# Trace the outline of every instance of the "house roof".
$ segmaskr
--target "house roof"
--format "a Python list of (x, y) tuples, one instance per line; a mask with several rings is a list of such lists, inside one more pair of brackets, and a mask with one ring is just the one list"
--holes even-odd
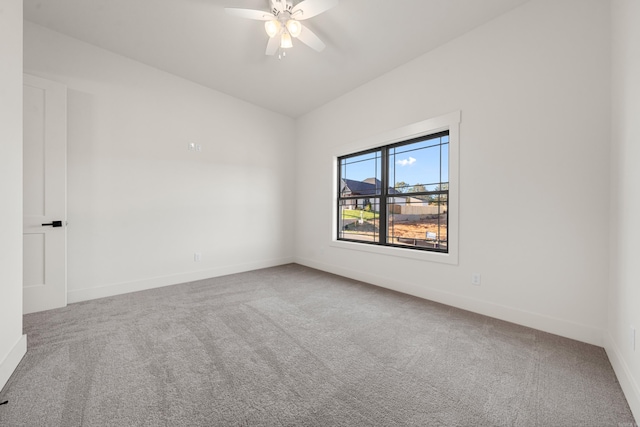
[[(342, 191), (344, 191), (344, 185), (350, 190), (351, 195), (375, 195), (380, 193), (381, 185), (381, 181), (376, 178), (369, 178), (362, 181), (347, 179), (342, 179), (343, 184)], [(400, 194), (400, 192), (396, 191), (392, 186), (388, 190), (388, 194)]]
[(345, 185), (350, 191), (351, 195), (374, 195), (379, 193), (379, 185), (378, 187), (374, 184), (368, 182), (346, 179), (341, 179)]

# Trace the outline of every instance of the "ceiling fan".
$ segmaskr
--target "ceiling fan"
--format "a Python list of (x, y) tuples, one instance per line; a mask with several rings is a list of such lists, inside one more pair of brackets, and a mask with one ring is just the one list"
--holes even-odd
[(293, 47), (292, 36), (320, 53), (327, 46), (311, 30), (300, 22), (313, 17), (337, 5), (339, 0), (303, 0), (294, 6), (292, 0), (270, 0), (271, 9), (267, 11), (237, 8), (224, 8), (228, 15), (261, 21), (265, 21), (265, 29), (269, 37), (265, 54), (272, 55), (279, 51), (279, 59), (286, 54), (285, 49)]

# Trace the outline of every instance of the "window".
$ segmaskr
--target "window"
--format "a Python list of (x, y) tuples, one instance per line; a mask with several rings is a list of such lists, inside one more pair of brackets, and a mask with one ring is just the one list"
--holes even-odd
[(458, 264), (458, 176), (459, 152), (458, 148), (460, 111), (415, 123), (339, 147), (333, 151), (334, 177), (334, 202), (331, 247), (451, 264)]
[(338, 239), (359, 242), (442, 252), (448, 252), (448, 197), (449, 131), (443, 131), (367, 151), (339, 157), (338, 226)]

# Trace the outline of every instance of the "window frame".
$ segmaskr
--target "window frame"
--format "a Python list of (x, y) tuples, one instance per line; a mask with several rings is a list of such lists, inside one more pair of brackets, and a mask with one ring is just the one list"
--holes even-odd
[[(458, 265), (458, 204), (459, 168), (459, 138), (460, 110), (451, 113), (412, 124), (342, 146), (332, 152), (333, 176), (332, 185), (333, 191), (331, 241), (330, 246), (343, 249), (361, 251), (413, 259)], [(449, 131), (449, 182), (447, 215), (448, 213), (448, 226), (447, 237), (448, 253), (435, 250), (428, 250), (383, 243), (359, 242), (355, 241), (338, 239), (339, 232), (338, 227), (339, 186), (340, 174), (338, 167), (338, 159), (342, 157), (377, 151), (383, 148), (387, 149), (391, 146), (401, 145), (415, 139), (440, 133), (444, 131)], [(387, 219), (381, 215), (380, 224), (386, 227)], [(381, 203), (387, 192), (383, 190), (380, 196)], [(387, 158), (383, 158), (383, 164), (387, 163)]]

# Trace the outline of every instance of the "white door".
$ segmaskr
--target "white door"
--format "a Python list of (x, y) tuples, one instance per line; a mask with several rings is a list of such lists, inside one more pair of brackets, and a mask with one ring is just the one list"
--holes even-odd
[(66, 280), (66, 86), (44, 79), (25, 75), (23, 87), (23, 216), (23, 314), (63, 307), (67, 305)]

